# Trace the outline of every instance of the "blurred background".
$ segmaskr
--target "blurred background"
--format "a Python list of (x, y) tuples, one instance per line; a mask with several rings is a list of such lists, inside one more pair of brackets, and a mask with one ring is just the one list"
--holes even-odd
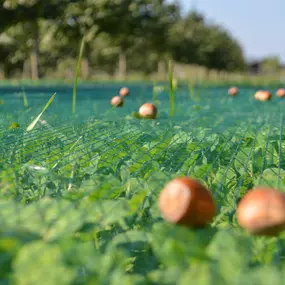
[(285, 21), (283, 14), (285, 3), (280, 0), (263, 1), (253, 0), (228, 1), (224, 0), (183, 0), (179, 1), (163, 0), (6, 0), (2, 0), (0, 6), (0, 79), (35, 80), (43, 79), (52, 80), (73, 80), (81, 41), (84, 36), (86, 43), (81, 64), (81, 80), (167, 80), (167, 61), (172, 58), (176, 78), (182, 80), (244, 80), (248, 78), (263, 78), (282, 81), (285, 76), (285, 39), (282, 34)]

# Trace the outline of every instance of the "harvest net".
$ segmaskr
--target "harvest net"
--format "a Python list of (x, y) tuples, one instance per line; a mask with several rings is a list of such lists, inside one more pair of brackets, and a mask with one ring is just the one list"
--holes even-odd
[[(283, 237), (273, 241), (255, 239), (242, 234), (236, 222), (235, 214), (237, 203), (248, 190), (258, 185), (265, 185), (285, 191), (285, 137), (284, 128), (285, 100), (275, 98), (272, 102), (257, 102), (252, 98), (255, 90), (243, 88), (238, 97), (230, 98), (224, 88), (198, 88), (191, 92), (186, 88), (180, 88), (176, 93), (175, 117), (169, 117), (169, 103), (167, 90), (154, 95), (151, 87), (131, 86), (131, 95), (125, 99), (125, 107), (111, 110), (109, 101), (118, 90), (117, 86), (79, 88), (76, 115), (71, 115), (71, 92), (68, 88), (55, 90), (35, 88), (27, 91), (29, 106), (24, 108), (22, 94), (19, 90), (5, 89), (1, 96), (5, 104), (1, 105), (0, 154), (1, 163), (0, 182), (1, 191), (0, 208), (0, 249), (5, 257), (0, 275), (3, 280), (10, 280), (11, 276), (20, 284), (87, 284), (92, 281), (101, 284), (165, 284), (175, 284), (182, 275), (180, 282), (191, 279), (195, 273), (195, 262), (209, 274), (231, 282), (231, 278), (243, 278), (242, 274), (252, 265), (281, 265), (285, 246)], [(211, 191), (215, 199), (218, 211), (210, 228), (194, 231), (169, 225), (162, 220), (157, 204), (158, 195), (165, 184), (172, 178), (185, 175), (192, 176), (202, 181)], [(159, 109), (159, 117), (154, 121), (136, 119), (131, 115), (143, 102), (153, 101)], [(55, 100), (43, 116), (33, 131), (27, 132), (25, 127), (38, 115), (50, 96), (56, 90), (58, 94)], [(216, 262), (220, 264), (222, 268), (207, 272)], [(20, 123), (20, 128), (8, 129), (12, 122)], [(233, 259), (232, 266), (223, 264), (228, 257)], [(48, 277), (43, 275), (47, 270), (51, 272)], [(239, 250), (240, 243), (247, 249)], [(221, 247), (224, 242), (228, 247)]]

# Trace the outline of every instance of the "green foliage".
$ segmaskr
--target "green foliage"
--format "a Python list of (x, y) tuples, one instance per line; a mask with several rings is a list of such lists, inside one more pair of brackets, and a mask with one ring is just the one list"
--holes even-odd
[(173, 84), (173, 69), (172, 62), (170, 59), (168, 67), (169, 79), (168, 77), (169, 83), (169, 93), (170, 111), (170, 116), (174, 116), (175, 108), (175, 88)]
[(280, 58), (277, 56), (274, 57), (270, 57), (263, 59), (261, 69), (262, 67), (262, 71), (266, 73), (275, 72), (277, 71), (280, 65)]
[[(66, 78), (70, 79), (74, 76), (65, 65), (76, 65), (75, 58), (77, 56), (78, 42), (85, 36), (85, 52), (82, 58), (82, 78), (86, 79), (91, 77), (96, 72), (119, 75), (123, 76), (127, 68), (128, 73), (152, 74), (157, 71), (158, 64), (170, 58), (179, 63), (192, 63), (202, 65), (212, 69), (225, 70), (239, 70), (244, 68), (244, 58), (239, 44), (225, 31), (219, 26), (209, 25), (200, 14), (194, 11), (183, 17), (177, 3), (170, 3), (165, 0), (145, 0), (133, 1), (129, 0), (111, 1), (69, 0), (44, 2), (40, 0), (29, 1), (5, 0), (0, 6), (1, 23), (0, 46), (0, 57), (4, 64), (4, 72), (7, 77), (19, 76), (17, 72), (21, 70), (24, 78), (36, 79), (42, 77)], [(145, 53), (147, 49), (147, 60), (145, 60)]]
[(234, 71), (232, 70), (241, 70), (245, 68), (245, 63), (242, 51), (237, 41), (230, 36), (222, 27), (215, 25), (210, 25), (206, 23), (204, 16), (194, 11), (189, 13), (185, 18), (181, 18), (173, 27), (171, 33), (173, 40), (172, 46), (174, 59), (179, 62), (190, 64), (198, 64), (209, 67), (211, 69)]
[[(139, 93), (141, 86), (132, 86), (130, 99), (126, 99), (126, 108), (110, 110), (108, 96), (117, 90), (117, 86), (109, 86), (104, 90), (100, 87), (87, 91), (80, 88), (75, 116), (70, 107), (71, 100), (68, 90), (66, 97), (60, 95), (54, 105), (45, 111), (44, 118), (37, 121), (37, 127), (28, 133), (23, 128), (9, 129), (9, 122), (15, 119), (22, 125), (31, 121), (34, 115), (40, 113), (50, 90), (40, 97), (40, 93), (27, 89), (29, 108), (24, 108), (21, 94), (5, 93), (5, 105), (1, 106), (0, 121), (1, 125), (0, 138), (0, 279), (3, 284), (128, 284), (132, 285), (157, 284), (199, 284), (203, 285), (218, 284), (281, 284), (284, 279), (284, 262), (285, 242), (284, 233), (275, 238), (253, 237), (239, 227), (236, 216), (237, 203), (250, 188), (261, 184), (279, 188), (284, 192), (285, 151), (284, 120), (284, 102), (276, 99), (263, 104), (253, 101), (246, 91), (242, 90), (235, 99), (228, 97), (226, 88), (195, 88), (195, 93), (199, 94), (200, 102), (189, 100), (188, 86), (178, 86), (175, 93), (175, 104), (182, 109), (169, 118), (169, 99), (167, 87), (159, 88), (159, 115), (156, 121), (138, 120), (129, 113), (140, 105)], [(170, 179), (182, 175), (193, 176), (205, 184), (213, 194), (217, 207), (217, 214), (207, 227), (195, 230), (181, 226), (172, 225), (163, 220), (158, 205), (159, 192)], [(151, 99), (153, 94), (150, 85), (148, 90), (142, 93), (142, 99)], [(94, 115), (94, 104), (98, 109)], [(101, 97), (94, 96), (99, 91)]]
[(20, 128), (20, 124), (19, 124), (16, 122), (12, 122), (10, 126), (9, 125), (9, 129), (15, 129)]
[(77, 83), (81, 66), (81, 62), (84, 50), (85, 43), (85, 39), (83, 36), (81, 43), (79, 53), (77, 64), (75, 76), (74, 81), (73, 91), (72, 106), (72, 112), (75, 113), (76, 109), (76, 101), (77, 87)]
[[(37, 284), (62, 284), (66, 285), (70, 283), (74, 277), (74, 273), (62, 262), (63, 257), (59, 246), (55, 245), (47, 245), (41, 242), (36, 242), (28, 245), (20, 250), (14, 264), (15, 276), (15, 282), (22, 285)], [(37, 267), (37, 270), (34, 268)]]

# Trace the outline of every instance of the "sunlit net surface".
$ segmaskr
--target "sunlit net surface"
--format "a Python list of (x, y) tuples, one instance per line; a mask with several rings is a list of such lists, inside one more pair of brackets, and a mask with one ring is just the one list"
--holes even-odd
[[(11, 257), (13, 265), (8, 264), (2, 275), (5, 280), (13, 269), (19, 279), (35, 275), (37, 282), (41, 280), (32, 269), (34, 264), (45, 263), (40, 252), (44, 252), (56, 266), (52, 270), (58, 284), (68, 284), (72, 280), (76, 284), (103, 280), (110, 284), (120, 284), (110, 279), (117, 274), (132, 284), (148, 284), (176, 284), (177, 278), (188, 280), (194, 272), (186, 274), (194, 260), (204, 268), (218, 261), (222, 264), (228, 253), (234, 263), (226, 269), (217, 269), (216, 274), (229, 281), (233, 278), (243, 278), (241, 274), (251, 266), (282, 265), (285, 246), (283, 237), (270, 242), (247, 236), (238, 227), (235, 216), (236, 205), (247, 190), (259, 185), (265, 185), (285, 191), (285, 137), (284, 128), (285, 100), (274, 97), (271, 102), (256, 102), (253, 97), (255, 89), (243, 88), (236, 98), (228, 97), (226, 88), (197, 88), (191, 94), (187, 88), (180, 88), (176, 93), (175, 117), (169, 117), (169, 103), (167, 91), (154, 95), (150, 86), (132, 86), (130, 96), (125, 99), (125, 107), (112, 110), (108, 101), (118, 92), (118, 86), (91, 87), (79, 88), (75, 115), (71, 115), (71, 102), (72, 90), (67, 88), (36, 88), (26, 90), (29, 106), (24, 108), (21, 91), (8, 89), (2, 91), (1, 99), (5, 102), (1, 105), (0, 154), (1, 165), (0, 182), (1, 190), (0, 211), (1, 239), (11, 238), (21, 245)], [(169, 225), (162, 221), (157, 205), (158, 196), (163, 187), (170, 179), (182, 175), (192, 176), (202, 181), (210, 190), (215, 198), (218, 212), (210, 227), (204, 230), (194, 231)], [(145, 102), (155, 102), (160, 114), (156, 120), (138, 120), (131, 115)], [(58, 95), (34, 130), (30, 132), (24, 131), (30, 122), (37, 116), (49, 98), (56, 90)], [(13, 130), (9, 129), (11, 122), (18, 122), (22, 128)], [(224, 240), (229, 241), (228, 248), (217, 249)], [(240, 243), (248, 249), (244, 252), (237, 249)], [(97, 262), (107, 267), (102, 270), (93, 264)], [(165, 275), (170, 268), (174, 272), (167, 279)], [(64, 271), (66, 280), (62, 279), (59, 267)], [(240, 267), (240, 275), (230, 273)]]

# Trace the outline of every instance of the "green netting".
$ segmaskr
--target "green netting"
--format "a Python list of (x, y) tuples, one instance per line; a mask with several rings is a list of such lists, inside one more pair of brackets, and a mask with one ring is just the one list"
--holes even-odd
[[(282, 284), (285, 246), (284, 234), (277, 239), (252, 238), (239, 228), (235, 216), (236, 206), (241, 197), (251, 188), (258, 185), (266, 185), (285, 191), (285, 141), (284, 126), (285, 100), (275, 98), (270, 102), (256, 102), (253, 97), (255, 90), (243, 88), (236, 98), (228, 97), (226, 88), (196, 89), (194, 94), (182, 87), (176, 93), (175, 117), (169, 118), (169, 103), (167, 91), (156, 94), (155, 103), (160, 113), (155, 121), (137, 120), (131, 113), (137, 110), (142, 103), (153, 100), (152, 88), (148, 86), (131, 86), (131, 96), (126, 99), (124, 109), (111, 109), (109, 100), (119, 89), (115, 86), (79, 88), (75, 117), (71, 112), (71, 89), (50, 90), (38, 88), (27, 90), (29, 106), (25, 108), (20, 90), (3, 89), (0, 97), (5, 102), (0, 107), (0, 159), (1, 163), (0, 180), (0, 250), (1, 254), (0, 279), (5, 284), (11, 282), (18, 284), (189, 284), (190, 280), (196, 284)], [(210, 228), (196, 231), (170, 225), (162, 220), (157, 205), (158, 196), (162, 188), (170, 179), (181, 175), (188, 175), (200, 179), (212, 192), (218, 208), (218, 213)], [(37, 116), (49, 98), (56, 90), (58, 95), (33, 132), (24, 131), (30, 122)], [(18, 122), (21, 127), (17, 129), (9, 129), (11, 122)]]

